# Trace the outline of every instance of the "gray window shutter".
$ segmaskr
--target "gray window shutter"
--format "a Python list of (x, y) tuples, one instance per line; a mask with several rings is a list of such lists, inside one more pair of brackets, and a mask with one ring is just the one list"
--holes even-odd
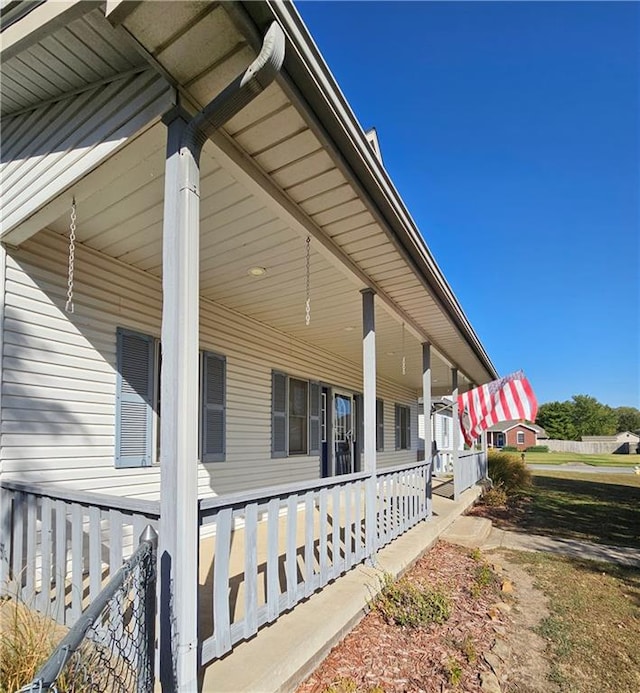
[(376, 451), (384, 451), (384, 405), (383, 400), (377, 399), (376, 402)]
[(153, 337), (117, 329), (117, 370), (115, 452), (115, 466), (119, 468), (147, 466), (152, 465), (152, 448), (154, 377), (155, 371), (154, 362), (155, 342)]
[(400, 405), (395, 404), (395, 449), (399, 450), (401, 446), (401, 410)]
[(409, 450), (411, 449), (411, 407), (405, 407), (404, 410), (405, 414), (406, 436), (406, 449)]
[(319, 456), (321, 443), (320, 427), (321, 405), (321, 388), (319, 382), (310, 382), (309, 390), (310, 394), (309, 413), (309, 454), (313, 456)]
[(226, 381), (226, 362), (224, 357), (208, 352), (203, 352), (202, 394), (202, 458), (203, 462), (223, 461), (225, 457), (225, 421), (226, 409), (225, 405)]
[(279, 458), (286, 457), (288, 452), (287, 445), (287, 388), (288, 380), (286, 375), (274, 371), (272, 374), (272, 458)]

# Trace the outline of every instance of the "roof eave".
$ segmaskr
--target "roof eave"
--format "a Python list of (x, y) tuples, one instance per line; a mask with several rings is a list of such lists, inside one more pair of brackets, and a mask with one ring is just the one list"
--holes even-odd
[(394, 185), (368, 144), (362, 129), (297, 11), (292, 3), (267, 0), (263, 3), (245, 2), (241, 4), (260, 29), (275, 17), (283, 27), (292, 49), (287, 51), (283, 72), (303, 94), (313, 112), (321, 119), (328, 133), (334, 140), (356, 176), (380, 211), (417, 274), (427, 285), (462, 337), (470, 345), (490, 379), (498, 378), (498, 373), (443, 274), (432, 255)]

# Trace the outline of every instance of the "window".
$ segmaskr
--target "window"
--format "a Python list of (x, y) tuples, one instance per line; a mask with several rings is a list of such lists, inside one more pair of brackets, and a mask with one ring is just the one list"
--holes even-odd
[[(116, 333), (117, 353), (116, 419), (115, 432), (115, 466), (119, 468), (149, 466), (159, 459), (160, 378), (161, 359), (160, 342), (154, 337), (119, 328)], [(224, 357), (208, 352), (203, 352), (201, 360), (200, 443), (200, 455), (202, 460), (207, 462), (224, 460), (225, 456), (226, 363)]]
[(517, 434), (517, 444), (524, 444), (525, 442), (525, 433), (522, 431), (518, 431)]
[(377, 399), (376, 402), (376, 451), (384, 451), (384, 404), (383, 400)]
[(410, 408), (406, 406), (396, 404), (395, 408), (396, 450), (407, 450), (411, 448), (410, 427), (411, 429)]
[(277, 458), (292, 455), (319, 455), (321, 435), (321, 389), (319, 383), (296, 378), (274, 371), (272, 375), (272, 457)]
[(291, 378), (289, 381), (289, 416), (288, 423), (289, 445), (289, 454), (307, 454), (308, 450), (308, 437), (307, 433), (308, 413), (308, 382)]

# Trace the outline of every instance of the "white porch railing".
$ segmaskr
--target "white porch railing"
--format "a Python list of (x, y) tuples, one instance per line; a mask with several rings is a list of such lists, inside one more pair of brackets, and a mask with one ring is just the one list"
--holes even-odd
[[(299, 602), (341, 575), (430, 514), (430, 468), (426, 462), (381, 471), (372, 479), (366, 472), (210, 499), (200, 500), (201, 541), (200, 546), (201, 583), (199, 616), (202, 665), (230, 651), (234, 644), (255, 634), (262, 625), (272, 622)], [(375, 493), (373, 546), (367, 546), (367, 529), (366, 496), (369, 489)]]
[(464, 491), (473, 486), (481, 480), (487, 478), (488, 470), (487, 453), (483, 451), (461, 451), (458, 456), (453, 462), (454, 499), (458, 500), (460, 496)]
[[(199, 500), (200, 548), (199, 637), (202, 665), (230, 651), (235, 643), (253, 636), (259, 629), (365, 559), (431, 514), (431, 466), (425, 461), (382, 470), (373, 477), (364, 472), (343, 476)], [(2, 480), (1, 491), (0, 584), (31, 606), (70, 627), (136, 547), (137, 539), (148, 523), (158, 528), (159, 504), (155, 502), (75, 491), (56, 486)]]
[(94, 599), (107, 581), (133, 552), (146, 525), (150, 524), (158, 529), (159, 506), (157, 502), (75, 491), (58, 486), (2, 480), (1, 486), (0, 587), (18, 595), (26, 604), (68, 626), (73, 624), (89, 601)]

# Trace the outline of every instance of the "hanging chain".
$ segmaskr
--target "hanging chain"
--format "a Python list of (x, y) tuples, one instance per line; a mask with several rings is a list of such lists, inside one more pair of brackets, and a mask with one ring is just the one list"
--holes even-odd
[(403, 321), (402, 326), (402, 376), (406, 375), (406, 366), (405, 345), (405, 325)]
[(310, 248), (311, 240), (310, 236), (307, 236), (306, 241), (306, 285), (305, 322), (306, 326), (310, 325), (311, 316), (310, 297)]
[(68, 277), (67, 299), (65, 309), (69, 314), (74, 312), (73, 296), (74, 286), (75, 243), (76, 239), (76, 224), (77, 214), (75, 197), (73, 197), (72, 202), (70, 221), (69, 244)]

